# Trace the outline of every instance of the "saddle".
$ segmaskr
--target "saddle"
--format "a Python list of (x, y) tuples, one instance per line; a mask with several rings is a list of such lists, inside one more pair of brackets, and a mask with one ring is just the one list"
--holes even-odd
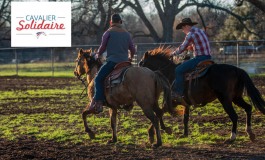
[(201, 77), (205, 75), (210, 67), (211, 65), (215, 64), (215, 62), (211, 60), (207, 60), (200, 62), (195, 68), (194, 70), (185, 74), (185, 80), (188, 81), (188, 97), (192, 105), (196, 106), (194, 107), (198, 106), (198, 105), (194, 99), (193, 98), (191, 92), (191, 87), (192, 89), (191, 83), (193, 79), (196, 79)]
[(197, 65), (193, 71), (192, 69), (192, 71), (185, 74), (184, 76), (186, 81), (202, 77), (203, 76), (206, 74), (209, 68), (212, 64), (215, 64), (215, 62), (211, 60), (205, 60), (203, 61), (198, 64)]
[(113, 71), (106, 77), (105, 81), (104, 85), (105, 83), (105, 88), (110, 88), (115, 86), (121, 83), (124, 79), (125, 73), (127, 72), (128, 68), (132, 67), (132, 66), (131, 62), (127, 61), (124, 62), (122, 62), (115, 65), (117, 66), (115, 66)]

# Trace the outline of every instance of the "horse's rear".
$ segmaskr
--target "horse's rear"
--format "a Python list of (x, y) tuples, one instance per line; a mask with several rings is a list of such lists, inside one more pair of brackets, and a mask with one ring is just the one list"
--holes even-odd
[[(122, 83), (114, 87), (105, 90), (106, 99), (111, 108), (110, 112), (111, 116), (111, 123), (113, 130), (113, 136), (112, 141), (115, 142), (117, 138), (116, 137), (116, 117), (118, 106), (132, 103), (136, 101), (143, 111), (145, 115), (152, 123), (152, 124), (148, 131), (149, 133), (151, 144), (154, 140), (152, 133), (154, 129), (157, 137), (157, 143), (153, 145), (156, 147), (162, 145), (159, 123), (160, 117), (162, 120), (163, 110), (159, 108), (158, 101), (161, 92), (165, 90), (162, 89), (166, 88), (168, 89), (166, 94), (170, 96), (170, 87), (169, 83), (165, 82), (166, 83), (160, 84), (161, 80), (157, 74), (149, 69), (144, 67), (132, 67), (127, 70), (124, 79)], [(171, 101), (167, 101), (167, 105), (171, 108)]]
[[(243, 70), (234, 66), (225, 64), (213, 64), (209, 70), (206, 76), (199, 79), (197, 83), (193, 88), (192, 95), (196, 102), (200, 104), (205, 104), (212, 101), (216, 98), (220, 101), (225, 111), (229, 116), (232, 122), (232, 130), (231, 137), (225, 142), (232, 142), (236, 139), (238, 115), (236, 113), (233, 107), (233, 103), (237, 105), (245, 110), (247, 116), (246, 123), (246, 131), (252, 141), (255, 139), (255, 135), (252, 132), (251, 128), (251, 124), (252, 106), (246, 102), (243, 98), (243, 92), (245, 88), (255, 107), (259, 110), (264, 114), (265, 112), (265, 103), (262, 97), (250, 78), (247, 73)], [(197, 93), (202, 92), (199, 94)]]

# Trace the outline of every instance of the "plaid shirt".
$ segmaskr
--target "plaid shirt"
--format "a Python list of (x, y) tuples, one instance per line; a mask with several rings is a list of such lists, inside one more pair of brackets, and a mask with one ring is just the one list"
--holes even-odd
[(196, 56), (207, 55), (211, 55), (211, 52), (209, 42), (207, 36), (204, 31), (200, 29), (193, 26), (189, 32), (186, 36), (184, 42), (177, 48), (173, 54), (177, 55), (182, 53), (187, 47), (191, 45), (193, 49), (194, 52), (193, 53), (196, 58)]

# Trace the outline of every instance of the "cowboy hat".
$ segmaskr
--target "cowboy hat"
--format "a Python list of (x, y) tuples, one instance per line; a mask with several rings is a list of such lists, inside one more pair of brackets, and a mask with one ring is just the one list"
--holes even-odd
[(190, 18), (186, 18), (182, 19), (182, 21), (176, 26), (176, 30), (183, 28), (182, 27), (182, 26), (187, 25), (191, 25), (192, 26), (198, 24), (197, 22), (192, 22)]

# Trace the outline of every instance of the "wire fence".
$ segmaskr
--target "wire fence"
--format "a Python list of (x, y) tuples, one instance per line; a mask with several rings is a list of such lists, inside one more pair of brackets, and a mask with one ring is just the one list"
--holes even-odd
[[(10, 76), (14, 75), (19, 76), (73, 76), (73, 72), (75, 65), (74, 61), (77, 56), (77, 51), (81, 48), (86, 49), (90, 49), (94, 50), (98, 48), (98, 45), (77, 45), (72, 47), (62, 48), (0, 48), (0, 76)], [(265, 40), (261, 40), (257, 41), (230, 41), (214, 42), (210, 42), (212, 53), (213, 60), (218, 63), (224, 63), (234, 65), (244, 69), (249, 73), (258, 74), (265, 74)], [(140, 44), (136, 44), (137, 51), (133, 60), (134, 65), (137, 65), (140, 60), (145, 52), (161, 46), (172, 46), (176, 47), (180, 45), (180, 43), (142, 43)]]

